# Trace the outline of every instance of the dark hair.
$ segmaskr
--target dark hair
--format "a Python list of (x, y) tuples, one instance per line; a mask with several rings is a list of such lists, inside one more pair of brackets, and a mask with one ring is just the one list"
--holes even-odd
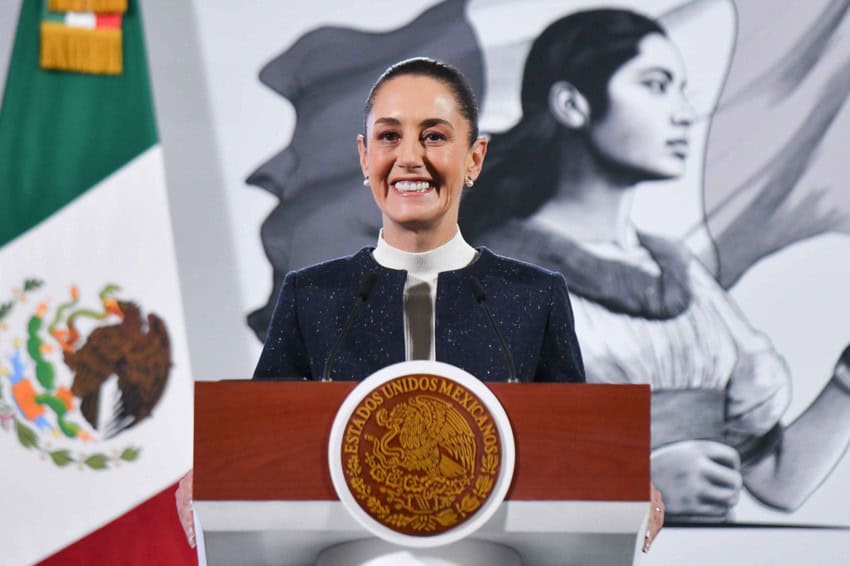
[(549, 112), (549, 90), (556, 81), (568, 81), (588, 100), (591, 122), (599, 120), (607, 113), (609, 105), (608, 84), (615, 71), (638, 54), (638, 43), (653, 32), (666, 36), (666, 32), (656, 21), (631, 11), (620, 9), (599, 9), (573, 13), (550, 24), (535, 40), (526, 59), (521, 90), (522, 117), (519, 123), (506, 133), (492, 136), (488, 150), (488, 157), (475, 191), (470, 192), (462, 202), (461, 221), (465, 236), (473, 241), (490, 229), (510, 219), (527, 217), (536, 211), (555, 194), (561, 148), (559, 142), (561, 127)]
[(478, 137), (478, 107), (475, 95), (468, 81), (460, 71), (448, 63), (425, 57), (417, 57), (398, 62), (388, 68), (377, 80), (370, 90), (364, 108), (364, 136), (366, 131), (366, 123), (373, 106), (375, 96), (384, 83), (396, 77), (406, 75), (424, 76), (432, 78), (443, 83), (452, 91), (460, 113), (470, 123), (469, 142), (471, 146)]

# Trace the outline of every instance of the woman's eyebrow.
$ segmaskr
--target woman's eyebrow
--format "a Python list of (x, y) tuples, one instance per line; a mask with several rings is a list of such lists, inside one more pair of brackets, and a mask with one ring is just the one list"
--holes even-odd
[(669, 69), (662, 67), (657, 66), (653, 66), (645, 69), (641, 71), (641, 75), (656, 73), (663, 74), (667, 80), (672, 81), (674, 77), (673, 73)]
[(421, 123), (420, 121), (420, 126), (425, 128), (439, 125), (443, 125), (453, 129), (452, 123), (444, 119), (438, 118), (431, 118), (423, 120)]
[[(454, 129), (452, 123), (447, 120), (439, 118), (428, 118), (420, 122), (419, 127), (425, 128), (439, 125), (443, 125), (452, 129)], [(382, 117), (375, 119), (374, 123), (378, 125), (401, 126), (401, 121), (392, 117)]]
[(390, 117), (383, 117), (375, 119), (375, 124), (380, 124), (396, 126), (400, 125), (402, 123), (398, 119)]

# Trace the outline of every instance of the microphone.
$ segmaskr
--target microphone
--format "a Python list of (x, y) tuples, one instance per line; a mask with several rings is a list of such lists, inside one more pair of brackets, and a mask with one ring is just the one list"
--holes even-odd
[(374, 286), (378, 278), (375, 273), (370, 272), (364, 275), (360, 283), (357, 298), (352, 306), (342, 329), (339, 333), (327, 357), (323, 374), (321, 380), (323, 382), (329, 382), (333, 380), (330, 378), (333, 363), (336, 359), (338, 351), (344, 339), (348, 334), (360, 305), (366, 301)]
[(469, 282), (476, 301), (481, 307), (485, 314), (494, 332), (498, 339), (510, 372), (509, 383), (519, 383), (519, 379), (517, 378), (516, 369), (511, 352), (503, 336), (498, 327), (491, 311), (486, 301), (486, 294), (480, 281), (477, 277), (473, 276), (469, 278)]

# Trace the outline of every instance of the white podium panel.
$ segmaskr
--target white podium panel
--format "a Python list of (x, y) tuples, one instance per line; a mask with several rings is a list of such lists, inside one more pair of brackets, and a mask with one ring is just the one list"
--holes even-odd
[[(496, 543), (515, 550), (524, 566), (632, 565), (639, 559), (641, 541), (634, 533), (643, 533), (649, 502), (525, 501), (506, 501), (499, 510), (471, 539)], [(316, 566), (319, 552), (343, 543), (362, 540), (371, 537), (348, 513), (339, 501), (294, 502), (200, 501), (195, 504), (203, 528), (209, 566), (238, 564), (248, 566)], [(462, 553), (458, 551), (456, 564), (461, 565)], [(415, 558), (415, 549), (402, 549), (411, 552)]]

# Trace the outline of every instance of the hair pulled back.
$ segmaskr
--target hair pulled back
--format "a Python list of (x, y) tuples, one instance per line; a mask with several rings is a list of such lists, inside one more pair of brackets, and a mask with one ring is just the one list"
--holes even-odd
[(364, 137), (366, 132), (366, 123), (371, 112), (377, 93), (384, 84), (394, 78), (407, 75), (430, 77), (446, 85), (453, 94), (460, 113), (467, 121), (469, 126), (469, 141), (470, 147), (479, 136), (478, 125), (478, 106), (474, 92), (464, 75), (456, 68), (448, 63), (425, 57), (417, 57), (398, 62), (388, 68), (377, 80), (370, 90), (364, 108)]

